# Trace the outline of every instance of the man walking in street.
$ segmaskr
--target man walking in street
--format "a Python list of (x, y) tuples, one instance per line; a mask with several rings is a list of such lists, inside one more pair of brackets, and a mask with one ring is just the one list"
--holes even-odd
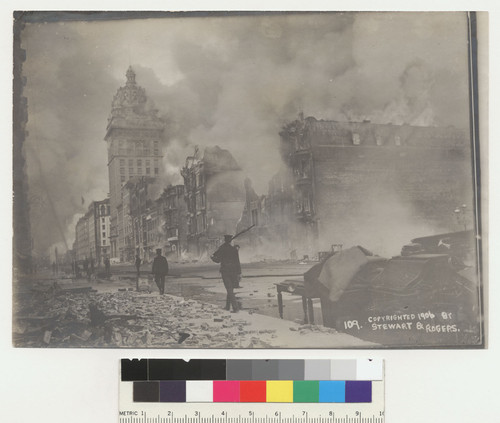
[(165, 278), (168, 273), (168, 263), (166, 258), (161, 255), (162, 249), (157, 249), (156, 251), (157, 255), (154, 259), (152, 268), (152, 272), (154, 276), (155, 281), (159, 289), (161, 295), (165, 294), (164, 293), (165, 285)]
[(141, 276), (140, 275), (140, 267), (142, 262), (139, 256), (140, 255), (136, 255), (135, 261), (135, 265), (137, 272), (137, 277)]
[(220, 271), (225, 288), (227, 292), (226, 303), (225, 309), (229, 310), (231, 305), (234, 313), (238, 312), (239, 308), (234, 292), (234, 287), (238, 282), (241, 277), (241, 265), (240, 265), (238, 249), (231, 245), (233, 237), (232, 235), (224, 235), (224, 244), (210, 257), (213, 261), (220, 264)]

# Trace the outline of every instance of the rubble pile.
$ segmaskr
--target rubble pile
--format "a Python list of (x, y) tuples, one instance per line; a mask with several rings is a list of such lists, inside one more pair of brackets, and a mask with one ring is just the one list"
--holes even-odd
[(265, 329), (253, 328), (248, 314), (234, 315), (214, 305), (167, 295), (162, 296), (130, 291), (110, 293), (97, 293), (93, 292), (79, 293), (65, 292), (54, 294), (35, 294), (18, 302), (13, 331), (14, 345), (21, 347), (147, 347), (153, 348), (176, 347), (199, 348), (263, 348), (273, 346), (271, 341), (277, 338), (276, 329)]

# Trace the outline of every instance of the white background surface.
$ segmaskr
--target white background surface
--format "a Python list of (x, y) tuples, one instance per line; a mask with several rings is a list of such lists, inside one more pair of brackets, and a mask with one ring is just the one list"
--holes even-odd
[[(302, 352), (294, 350), (189, 351), (183, 350), (107, 350), (15, 349), (11, 347), (11, 192), (12, 182), (11, 153), (12, 144), (11, 123), (12, 97), (12, 10), (19, 10), (163, 10), (400, 10), (404, 3), (397, 1), (359, 1), (341, 2), (309, 1), (305, 2), (265, 1), (246, 2), (238, 1), (182, 2), (138, 1), (45, 1), (41, 2), (8, 0), (1, 3), (0, 72), (2, 119), (2, 144), (0, 173), (2, 177), (1, 217), (2, 227), (1, 260), (4, 276), (1, 281), (0, 354), (2, 361), (0, 369), (0, 422), (117, 422), (119, 358), (128, 357), (188, 358), (197, 357), (240, 358), (343, 358), (373, 357), (386, 359), (386, 421), (391, 423), (454, 422), (500, 422), (500, 334), (498, 329), (500, 309), (499, 298), (499, 204), (497, 182), (499, 177), (498, 162), (500, 155), (498, 144), (500, 114), (498, 104), (500, 3), (493, 1), (404, 1), (405, 10), (490, 10), (490, 100), (489, 157), (491, 173), (490, 192), (490, 249), (491, 265), (489, 279), (489, 344), (486, 350), (383, 350), (367, 351), (335, 350)], [(487, 128), (482, 128), (483, 136)]]

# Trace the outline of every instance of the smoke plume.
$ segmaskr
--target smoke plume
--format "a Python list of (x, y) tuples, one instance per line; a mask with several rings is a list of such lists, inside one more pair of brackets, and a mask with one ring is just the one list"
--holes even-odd
[(26, 150), (31, 198), (43, 199), (32, 203), (33, 234), (36, 248), (40, 253), (65, 238), (69, 248), (74, 237), (74, 216), (85, 212), (90, 201), (104, 199), (108, 192), (107, 153), (104, 137), (112, 99), (117, 89), (125, 83), (125, 72), (130, 64), (136, 72), (138, 84), (145, 88), (151, 102), (165, 121), (164, 148), (165, 183), (183, 183), (178, 171), (195, 146), (218, 145), (229, 150), (253, 182), (257, 192), (264, 193), (270, 178), (280, 166), (278, 133), (284, 123), (295, 118), (299, 112), (321, 119), (348, 120), (366, 118), (379, 122), (465, 126), (467, 122), (467, 79), (465, 14), (455, 13), (315, 13), (305, 14), (181, 18), (28, 24), (22, 34), (22, 42), (28, 56), (23, 70), (26, 75), (29, 119)]

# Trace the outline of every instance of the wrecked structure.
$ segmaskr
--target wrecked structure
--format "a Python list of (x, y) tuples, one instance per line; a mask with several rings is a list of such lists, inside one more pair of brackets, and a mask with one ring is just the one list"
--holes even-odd
[(81, 261), (86, 259), (93, 260), (98, 265), (103, 264), (104, 258), (109, 256), (110, 250), (110, 210), (109, 199), (105, 199), (101, 201), (93, 201), (89, 206), (86, 214), (79, 219), (76, 225), (74, 249), (75, 259)]
[[(469, 138), (466, 131), (450, 127), (421, 127), (406, 125), (378, 124), (368, 122), (342, 122), (318, 120), (313, 117), (300, 118), (284, 126), (280, 134), (280, 150), (286, 169), (279, 172), (270, 184), (268, 195), (256, 201), (251, 189), (246, 191), (246, 219), (251, 220), (253, 215), (267, 217), (259, 221), (254, 233), (279, 232), (284, 239), (280, 240), (283, 247), (292, 251), (296, 248), (299, 258), (302, 254), (315, 255), (319, 251), (330, 249), (332, 242), (347, 245), (363, 244), (385, 254), (396, 254), (403, 243), (419, 234), (459, 230), (454, 214), (457, 204), (471, 204), (473, 199), (473, 184)], [(465, 217), (465, 226), (473, 227), (473, 214)]]
[(219, 245), (224, 234), (234, 234), (244, 206), (245, 200), (243, 173), (240, 167), (230, 152), (217, 146), (212, 147), (206, 147), (202, 153), (196, 148), (193, 156), (187, 157), (185, 165), (180, 172), (184, 179), (185, 191), (185, 198), (188, 216), (187, 241), (187, 248), (189, 253), (199, 256), (207, 255)]
[(187, 208), (184, 196), (184, 185), (169, 185), (164, 190), (157, 202), (157, 206), (159, 209), (159, 214), (163, 219), (163, 223), (159, 230), (164, 233), (164, 237), (166, 241), (164, 250), (164, 254), (178, 259), (183, 251), (187, 250)]
[[(477, 345), (482, 344), (481, 297), (477, 266), (464, 264), (460, 258), (461, 254), (469, 255), (460, 246), (454, 249), (446, 247), (433, 250), (439, 243), (438, 239), (450, 239), (453, 246), (458, 244), (470, 234), (459, 232), (420, 238), (425, 248), (413, 254), (407, 250), (405, 255), (386, 258), (378, 256), (359, 246), (350, 248), (332, 255), (321, 263), (315, 265), (304, 274), (305, 295), (309, 298), (320, 298), (324, 325), (370, 341), (378, 342), (388, 346), (419, 346), (438, 345), (442, 346)], [(473, 243), (466, 248), (470, 254), (474, 248)]]
[(161, 228), (163, 221), (162, 211), (158, 207), (162, 204), (157, 201), (161, 189), (159, 179), (143, 176), (130, 179), (124, 186), (124, 190), (128, 191), (128, 199), (129, 209), (124, 211), (124, 214), (128, 213), (130, 219), (131, 231), (126, 233), (127, 241), (132, 244), (127, 244), (126, 255), (124, 255), (122, 260), (133, 262), (135, 255), (139, 255), (146, 262), (152, 261), (155, 255), (156, 248), (162, 248), (164, 241), (163, 232)]
[[(135, 72), (130, 66), (126, 73), (127, 80), (125, 86), (120, 87), (114, 97), (106, 131), (105, 139), (108, 149), (108, 165), (111, 220), (111, 256), (123, 262), (130, 253), (130, 244), (127, 244), (127, 220), (122, 202), (122, 187), (130, 179), (136, 176), (156, 179), (160, 180), (162, 175), (162, 135), (164, 128), (164, 123), (157, 115), (157, 110), (150, 106), (144, 88), (137, 85)], [(119, 218), (119, 211), (121, 207), (122, 218)]]
[[(306, 255), (313, 251), (316, 240), (314, 231), (307, 231), (306, 225), (295, 224), (296, 220), (293, 197), (293, 188), (290, 170), (284, 165), (271, 179), (268, 186), (268, 194), (259, 196), (254, 190), (250, 179), (245, 179), (245, 203), (240, 221), (237, 227), (238, 232), (250, 226), (255, 225), (250, 232), (237, 241), (243, 248), (242, 252), (246, 254), (250, 251), (256, 257), (266, 257), (271, 253), (274, 258), (289, 258), (298, 254)], [(298, 246), (295, 241), (299, 239), (302, 241)]]

